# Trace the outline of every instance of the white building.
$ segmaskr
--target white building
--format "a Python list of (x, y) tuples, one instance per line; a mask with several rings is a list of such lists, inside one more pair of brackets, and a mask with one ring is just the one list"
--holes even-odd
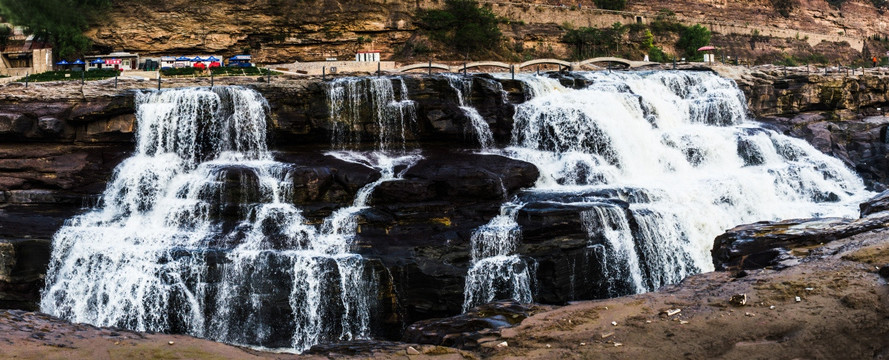
[(381, 62), (380, 55), (380, 51), (370, 50), (372, 51), (360, 51), (356, 53), (356, 62)]

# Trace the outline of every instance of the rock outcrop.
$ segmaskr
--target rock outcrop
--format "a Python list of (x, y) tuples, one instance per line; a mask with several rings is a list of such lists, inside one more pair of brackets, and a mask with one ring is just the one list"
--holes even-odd
[(403, 337), (403, 341), (412, 343), (438, 345), (462, 349), (473, 349), (477, 350), (483, 347), (491, 348), (499, 346), (503, 342), (499, 338), (500, 330), (520, 324), (524, 320), (532, 315), (546, 311), (553, 307), (530, 304), (520, 304), (513, 301), (504, 300), (482, 305), (471, 309), (460, 315), (447, 318), (430, 319), (416, 322), (408, 327)]
[(767, 268), (779, 269), (798, 264), (805, 256), (809, 255), (809, 249), (839, 239), (846, 238), (869, 231), (886, 228), (889, 223), (889, 214), (887, 206), (888, 194), (884, 192), (861, 204), (861, 218), (853, 220), (840, 218), (798, 219), (773, 222), (761, 222), (738, 226), (729, 230), (715, 239), (711, 253), (716, 270), (749, 270)]

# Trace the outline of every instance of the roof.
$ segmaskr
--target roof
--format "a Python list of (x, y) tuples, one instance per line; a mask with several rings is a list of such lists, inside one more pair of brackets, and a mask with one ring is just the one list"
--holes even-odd
[(251, 59), (251, 55), (236, 55), (229, 58), (232, 60), (249, 60)]

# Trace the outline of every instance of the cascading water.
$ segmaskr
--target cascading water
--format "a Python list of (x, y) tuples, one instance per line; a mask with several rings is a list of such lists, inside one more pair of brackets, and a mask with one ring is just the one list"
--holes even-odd
[[(350, 146), (356, 146), (362, 142), (361, 134), (367, 132), (378, 132), (378, 138), (376, 142), (381, 151), (406, 150), (407, 134), (416, 122), (416, 114), (415, 103), (409, 99), (408, 89), (403, 79), (386, 77), (370, 78), (356, 78), (337, 78), (328, 84), (327, 94), (331, 120), (335, 127), (332, 131), (332, 143), (334, 147), (344, 149)], [(397, 88), (394, 83), (400, 84)], [(368, 118), (370, 122), (363, 121)]]
[(395, 157), (336, 152), (332, 155), (378, 169), (383, 177), (361, 189), (352, 206), (337, 211), (319, 228), (311, 227), (292, 203), (290, 165), (273, 161), (266, 144), (267, 106), (263, 97), (254, 91), (237, 87), (218, 87), (168, 90), (138, 95), (137, 152), (118, 167), (99, 208), (70, 220), (54, 237), (52, 256), (40, 310), (72, 321), (144, 331), (180, 332), (230, 343), (302, 351), (321, 341), (346, 340), (369, 337), (377, 295), (376, 272), (360, 255), (349, 253), (356, 230), (355, 214), (365, 207), (369, 195), (379, 183), (396, 178), (395, 167), (414, 164), (417, 155)]
[[(590, 85), (582, 89), (564, 89), (555, 79), (524, 75), (525, 90), (534, 97), (517, 107), (511, 145), (502, 153), (537, 165), (542, 175), (531, 194), (540, 194), (548, 200), (589, 207), (579, 214), (590, 242), (588, 256), (596, 258), (608, 297), (650, 291), (701, 271), (712, 270), (709, 254), (713, 239), (731, 226), (763, 220), (825, 216), (857, 216), (857, 203), (869, 195), (860, 179), (838, 160), (824, 155), (803, 141), (786, 137), (747, 120), (745, 98), (733, 82), (709, 73), (659, 71), (655, 72), (582, 73)], [(466, 298), (494, 290), (479, 290), (473, 276), (467, 277)], [(510, 289), (498, 288), (499, 296), (525, 301), (526, 297), (509, 295)], [(525, 292), (524, 285), (514, 285), (516, 291)], [(518, 228), (511, 237), (520, 238)]]
[(471, 236), (471, 264), (466, 277), (463, 310), (466, 311), (475, 306), (489, 302), (497, 298), (508, 298), (527, 303), (532, 302), (532, 284), (534, 276), (533, 265), (515, 253), (516, 248), (521, 239), (521, 232), (515, 218), (520, 205), (508, 203), (501, 208), (501, 214), (492, 219), (489, 223), (479, 228)]
[(471, 106), (471, 98), (473, 78), (454, 74), (445, 74), (444, 76), (448, 79), (450, 86), (455, 90), (460, 108), (466, 117), (469, 119), (472, 130), (478, 141), (481, 149), (489, 149), (493, 147), (494, 143), (493, 134), (488, 124), (475, 107)]

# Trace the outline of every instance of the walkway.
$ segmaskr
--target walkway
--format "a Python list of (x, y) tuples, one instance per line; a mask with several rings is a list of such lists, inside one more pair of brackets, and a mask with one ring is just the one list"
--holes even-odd
[(661, 63), (645, 61), (636, 61), (614, 57), (598, 57), (576, 62), (570, 62), (558, 59), (536, 59), (520, 63), (508, 63), (493, 61), (481, 61), (473, 62), (457, 65), (450, 65), (428, 62), (411, 64), (400, 67), (393, 70), (395, 72), (408, 72), (414, 70), (421, 70), (425, 71), (440, 70), (447, 72), (459, 72), (472, 69), (486, 67), (492, 67), (499, 68), (510, 71), (515, 71), (519, 72), (527, 68), (540, 65), (556, 65), (562, 68), (566, 68), (572, 71), (580, 70), (584, 67), (593, 67), (594, 64), (617, 64), (631, 69), (659, 65)]

